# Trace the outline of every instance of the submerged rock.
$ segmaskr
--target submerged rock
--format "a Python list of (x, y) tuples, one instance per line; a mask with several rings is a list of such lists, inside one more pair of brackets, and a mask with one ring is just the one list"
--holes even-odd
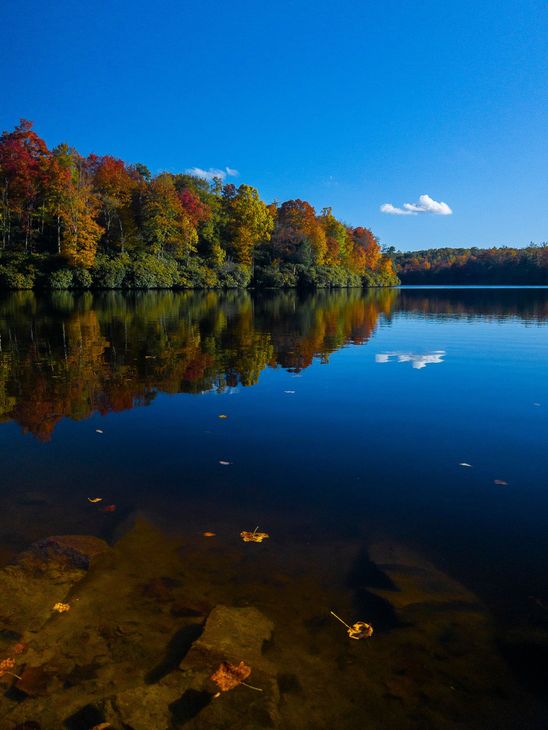
[(51, 537), (33, 544), (30, 548), (19, 555), (15, 562), (0, 571), (0, 593), (4, 598), (0, 604), (0, 633), (9, 632), (18, 636), (26, 631), (37, 632), (50, 617), (53, 605), (64, 600), (69, 592), (86, 574), (93, 561), (109, 550), (107, 543), (93, 536), (77, 535)]
[(263, 614), (254, 607), (231, 607), (219, 605), (212, 610), (207, 619), (203, 633), (193, 645), (188, 657), (189, 661), (196, 660), (200, 654), (209, 658), (216, 655), (222, 660), (237, 662), (243, 660), (247, 664), (261, 665), (266, 661), (262, 655), (263, 644), (271, 638), (274, 626), (272, 622)]
[(36, 555), (39, 559), (49, 562), (54, 562), (71, 567), (88, 570), (94, 561), (109, 550), (108, 544), (102, 539), (88, 535), (67, 535), (49, 537), (44, 540), (36, 542), (29, 548), (29, 552)]
[[(253, 670), (248, 683), (257, 689), (242, 685), (209, 701), (195, 717), (191, 726), (199, 730), (207, 728), (247, 728), (280, 727), (281, 719), (278, 706), (280, 700), (276, 666), (263, 655), (264, 644), (271, 639), (274, 626), (273, 622), (254, 607), (233, 607), (217, 605), (207, 619), (203, 633), (194, 643), (179, 668), (191, 679), (191, 692), (200, 693), (203, 701), (204, 692), (210, 692), (212, 699), (217, 693), (218, 688), (211, 680), (211, 676), (224, 660), (237, 665), (242, 661)], [(180, 703), (172, 709), (180, 711), (188, 702), (188, 693), (186, 699), (182, 696)]]

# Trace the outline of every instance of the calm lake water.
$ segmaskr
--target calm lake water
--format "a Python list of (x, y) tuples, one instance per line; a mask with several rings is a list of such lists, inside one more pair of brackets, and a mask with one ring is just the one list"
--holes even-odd
[[(171, 682), (191, 643), (182, 642), (158, 677), (149, 677), (187, 613), (172, 608), (186, 599), (201, 626), (214, 605), (255, 607), (273, 623), (274, 631), (263, 652), (267, 664), (248, 681), (277, 681), (276, 691), (260, 695), (241, 686), (209, 704), (170, 709), (172, 727), (225, 727), (222, 711), (239, 713), (241, 727), (333, 728), (548, 727), (548, 599), (548, 289), (404, 288), (382, 291), (235, 293), (52, 294), (14, 293), (0, 299), (0, 566), (5, 566), (32, 543), (51, 535), (90, 534), (133, 551), (131, 560), (148, 574), (143, 586), (120, 546), (116, 563), (98, 570), (134, 587), (117, 598), (118, 587), (97, 576), (93, 612), (79, 620), (77, 593), (66, 621), (66, 648), (48, 624), (33, 638), (40, 647), (28, 664), (49, 666), (51, 681), (39, 697), (11, 690), (0, 701), (0, 729), (33, 720), (45, 727), (90, 727), (108, 714), (100, 702), (142, 682), (156, 691)], [(125, 653), (109, 640), (94, 659), (74, 655), (84, 620), (86, 637), (102, 632), (90, 616), (108, 612), (110, 624), (149, 622), (157, 611), (163, 635), (150, 637), (141, 626), (134, 641), (145, 648), (129, 685)], [(353, 642), (330, 610), (351, 624), (361, 619), (374, 625), (374, 637)], [(260, 544), (241, 542), (239, 532), (257, 527), (271, 536)], [(164, 541), (177, 553), (180, 565), (164, 558)], [(75, 666), (96, 668), (73, 682)], [(125, 727), (156, 727), (144, 718)], [(78, 706), (94, 708), (89, 717), (78, 713)]]

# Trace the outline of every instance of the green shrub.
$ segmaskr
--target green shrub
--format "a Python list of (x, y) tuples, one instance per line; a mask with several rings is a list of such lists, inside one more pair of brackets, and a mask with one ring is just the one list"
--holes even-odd
[(34, 269), (30, 268), (25, 272), (17, 271), (11, 264), (0, 266), (0, 287), (7, 289), (21, 290), (34, 288), (36, 279), (36, 273)]
[(251, 270), (249, 267), (229, 261), (224, 261), (218, 269), (219, 286), (223, 288), (244, 288), (248, 287), (251, 280)]
[(301, 264), (283, 264), (272, 263), (255, 267), (254, 282), (255, 286), (261, 288), (293, 288), (297, 286), (305, 267)]
[(382, 271), (377, 271), (373, 272), (366, 272), (362, 279), (364, 287), (383, 287), (398, 286), (400, 283), (398, 276), (394, 273)]
[(73, 270), (73, 288), (80, 289), (88, 289), (92, 286), (93, 280), (92, 275), (89, 270), (82, 268), (77, 268)]
[(50, 273), (48, 281), (51, 289), (61, 290), (70, 289), (73, 283), (73, 273), (71, 269), (63, 268), (64, 269), (59, 269)]
[(183, 262), (179, 262), (179, 278), (178, 285), (183, 288), (216, 288), (219, 284), (217, 274), (214, 270), (207, 266), (203, 259), (197, 256), (189, 258)]
[(103, 254), (101, 254), (96, 257), (94, 265), (91, 270), (94, 287), (100, 289), (115, 289), (122, 288), (123, 283), (126, 276), (129, 259), (127, 256), (119, 256), (115, 258), (111, 258)]
[(124, 281), (124, 287), (132, 289), (167, 288), (171, 288), (179, 282), (179, 274), (175, 259), (162, 258), (154, 256), (150, 254), (142, 254), (130, 262)]

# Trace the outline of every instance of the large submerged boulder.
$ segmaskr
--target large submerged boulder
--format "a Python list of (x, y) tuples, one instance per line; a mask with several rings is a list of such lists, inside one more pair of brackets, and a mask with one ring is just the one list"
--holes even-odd
[(16, 637), (28, 631), (37, 632), (52, 615), (52, 608), (55, 603), (64, 602), (71, 589), (83, 578), (94, 561), (108, 552), (109, 547), (106, 542), (96, 537), (83, 535), (52, 536), (33, 544), (19, 555), (14, 563), (0, 570), (0, 593), (4, 598), (0, 603), (0, 630), (3, 634)]

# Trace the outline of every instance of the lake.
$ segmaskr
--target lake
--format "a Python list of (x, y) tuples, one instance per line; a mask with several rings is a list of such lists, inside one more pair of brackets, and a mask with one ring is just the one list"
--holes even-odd
[[(35, 721), (43, 729), (86, 728), (108, 721), (115, 728), (457, 728), (547, 728), (548, 571), (548, 288), (412, 288), (364, 291), (284, 292), (11, 293), (0, 298), (0, 568), (4, 608), (0, 609), (0, 659), (14, 657), (13, 676), (0, 673), (0, 729)], [(91, 548), (54, 547), (66, 568), (52, 567), (40, 540), (61, 535), (91, 535), (109, 544), (97, 559), (76, 565), (73, 552), (92, 553)], [(252, 667), (248, 682), (218, 696), (209, 677), (223, 659)], [(373, 626), (374, 636), (353, 640), (333, 612), (350, 626), (360, 620)], [(268, 533), (262, 542), (243, 542), (241, 531)], [(64, 614), (51, 610), (57, 600), (71, 606)]]

